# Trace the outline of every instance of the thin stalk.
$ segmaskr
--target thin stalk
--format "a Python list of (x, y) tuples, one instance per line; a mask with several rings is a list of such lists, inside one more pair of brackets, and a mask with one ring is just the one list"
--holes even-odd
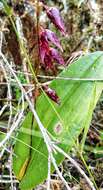
[(36, 75), (37, 75), (39, 71), (40, 59), (40, 43), (39, 34), (40, 30), (39, 32), (39, 26), (40, 24), (39, 23), (40, 13), (39, 0), (37, 0), (36, 5), (36, 30), (37, 44), (37, 58), (36, 71), (35, 70)]
[(91, 178), (96, 189), (97, 190), (99, 190), (99, 188), (98, 188), (93, 176), (90, 170), (89, 169), (87, 164), (82, 154), (79, 153), (80, 156), (82, 161), (83, 161), (83, 163), (87, 170)]

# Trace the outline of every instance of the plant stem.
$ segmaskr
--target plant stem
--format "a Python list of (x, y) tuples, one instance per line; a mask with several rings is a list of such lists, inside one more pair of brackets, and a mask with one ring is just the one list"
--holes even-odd
[(39, 32), (39, 21), (40, 13), (39, 0), (37, 0), (36, 5), (36, 18), (37, 16), (36, 21), (36, 30), (37, 44), (37, 57), (36, 70), (35, 72), (36, 74), (37, 75), (39, 71), (40, 59), (40, 45)]
[(80, 154), (81, 159), (83, 162), (83, 163), (87, 170), (96, 188), (96, 190), (99, 190), (93, 177), (91, 171), (90, 171), (86, 162), (82, 154)]

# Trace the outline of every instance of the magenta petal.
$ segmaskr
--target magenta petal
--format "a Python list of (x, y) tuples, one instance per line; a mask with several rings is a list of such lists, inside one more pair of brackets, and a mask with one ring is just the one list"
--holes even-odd
[(63, 58), (56, 49), (52, 48), (50, 48), (50, 54), (51, 56), (55, 61), (61, 65), (64, 65), (65, 63)]
[(60, 15), (60, 13), (58, 9), (54, 7), (49, 8), (47, 7), (46, 6), (46, 11), (48, 16), (56, 27), (64, 34), (65, 34), (65, 28), (64, 23)]
[(55, 102), (58, 104), (60, 104), (60, 100), (58, 96), (55, 91), (55, 90), (52, 89), (47, 86), (49, 85), (45, 85), (43, 88), (45, 92), (48, 96), (50, 98)]
[(49, 53), (49, 44), (45, 37), (45, 35), (43, 31), (40, 35), (40, 57), (43, 64), (44, 60), (45, 54), (47, 54), (48, 51)]
[(48, 51), (49, 47), (46, 43), (41, 43), (40, 46), (40, 57), (42, 62), (44, 62), (45, 55), (49, 50)]
[(47, 29), (45, 31), (45, 35), (46, 35), (48, 40), (50, 41), (59, 48), (62, 50), (60, 51), (63, 51), (62, 46), (61, 47), (60, 42), (58, 38), (55, 33)]
[(43, 64), (44, 60), (44, 59), (46, 52), (45, 48), (41, 45), (40, 50), (40, 55), (41, 61)]
[(51, 56), (49, 54), (45, 54), (44, 63), (45, 64), (45, 68), (46, 70), (50, 70), (51, 69), (52, 70), (53, 69), (53, 65)]

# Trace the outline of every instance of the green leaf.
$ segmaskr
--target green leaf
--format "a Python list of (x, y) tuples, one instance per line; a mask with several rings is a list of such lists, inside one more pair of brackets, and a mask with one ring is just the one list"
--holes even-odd
[[(60, 106), (54, 103), (50, 100), (43, 94), (38, 98), (36, 107), (39, 116), (43, 124), (48, 130), (51, 135), (59, 142), (59, 146), (66, 152), (70, 151), (82, 130), (86, 127), (86, 129), (89, 127), (92, 116), (93, 111), (99, 98), (103, 88), (103, 81), (96, 82), (96, 79), (102, 79), (103, 75), (103, 52), (96, 52), (91, 54), (84, 56), (71, 65), (60, 74), (59, 76), (63, 78), (69, 77), (74, 78), (88, 78), (95, 79), (95, 81), (67, 80), (56, 79), (51, 83), (50, 87), (55, 89), (61, 100), (61, 104)], [(35, 120), (33, 125), (34, 131), (32, 134), (32, 146), (36, 150), (31, 150), (29, 157), (29, 162), (24, 174), (21, 179), (20, 188), (23, 190), (27, 190), (31, 189), (41, 183), (45, 180), (47, 176), (48, 166), (48, 158), (47, 160), (48, 154), (47, 149), (41, 134), (37, 125)], [(17, 177), (19, 175), (19, 171), (17, 169), (20, 161), (22, 160), (14, 158), (14, 171)], [(19, 148), (19, 159), (22, 154), (22, 149), (27, 148), (20, 144), (18, 146), (18, 141), (16, 144), (15, 153), (18, 154), (18, 150)], [(59, 153), (55, 155), (55, 157), (58, 164), (63, 160), (63, 156)], [(21, 139), (23, 141), (22, 135), (17, 137)], [(50, 101), (53, 105), (51, 107)], [(28, 158), (28, 153), (27, 156)]]
[[(31, 137), (32, 121), (32, 116), (33, 118), (31, 111), (26, 117), (26, 119), (24, 121), (22, 125), (22, 129), (19, 133), (18, 137), (17, 137), (19, 141), (17, 141), (16, 145), (15, 143), (14, 151), (16, 155), (13, 160), (13, 168), (15, 172), (15, 174), (17, 178), (17, 179), (21, 180), (24, 174), (30, 158), (30, 147), (28, 147), (31, 145)], [(28, 133), (26, 133), (27, 131), (28, 129)], [(29, 146), (26, 145), (27, 143)], [(21, 142), (22, 140), (23, 142), (23, 143)]]

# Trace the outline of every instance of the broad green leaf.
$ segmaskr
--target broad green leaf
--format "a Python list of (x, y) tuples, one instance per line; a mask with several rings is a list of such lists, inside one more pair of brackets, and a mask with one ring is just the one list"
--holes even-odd
[[(83, 129), (89, 127), (92, 116), (93, 111), (99, 98), (103, 88), (103, 82), (89, 81), (79, 81), (55, 79), (51, 84), (51, 88), (55, 89), (61, 100), (61, 104), (60, 106), (52, 102), (52, 107), (50, 103), (51, 101), (50, 99), (48, 102), (48, 98), (43, 94), (39, 97), (36, 106), (38, 114), (45, 128), (47, 128), (50, 134), (59, 142), (59, 146), (65, 150), (66, 152), (70, 151), (79, 135)], [(35, 120), (33, 125), (34, 131), (32, 134), (32, 147), (36, 149), (30, 151), (30, 152), (28, 165), (21, 180), (20, 187), (23, 190), (27, 190), (31, 189), (39, 184), (45, 180), (47, 176), (48, 166), (48, 161), (47, 157), (48, 157), (47, 149), (41, 134)], [(84, 56), (65, 69), (59, 76), (63, 78), (69, 77), (76, 78), (80, 78), (103, 79), (103, 52), (96, 52), (91, 54)], [(14, 171), (17, 177), (19, 176), (20, 166), (19, 162), (24, 162), (17, 158), (14, 158)], [(16, 144), (15, 153), (18, 154), (18, 150), (19, 148), (19, 159), (21, 156), (24, 148), (22, 144), (18, 144), (18, 141)], [(58, 164), (63, 160), (63, 156), (58, 153), (55, 157)], [(26, 160), (28, 156), (25, 150), (25, 156), (26, 156), (24, 160)], [(22, 135), (17, 137), (23, 141)], [(19, 172), (17, 169), (19, 164)], [(54, 111), (53, 107), (55, 108), (56, 112)]]
[[(15, 172), (15, 174), (17, 177), (17, 179), (21, 180), (24, 174), (30, 158), (30, 147), (26, 146), (26, 144), (31, 145), (31, 138), (32, 122), (32, 113), (30, 112), (27, 116), (22, 125), (22, 129), (20, 133), (19, 131), (18, 139), (20, 140), (19, 142), (18, 140), (14, 148), (14, 152), (16, 153), (16, 158), (15, 156), (13, 162), (14, 160), (13, 167), (15, 168), (13, 168)], [(23, 141), (23, 143), (21, 142), (21, 141)], [(28, 134), (27, 132), (28, 130)]]

